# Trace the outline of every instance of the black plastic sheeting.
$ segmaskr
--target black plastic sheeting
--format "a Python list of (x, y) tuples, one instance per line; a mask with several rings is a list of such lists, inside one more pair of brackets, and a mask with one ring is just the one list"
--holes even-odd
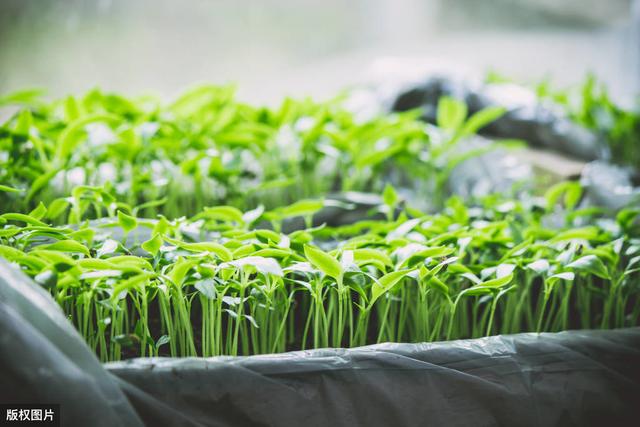
[(560, 107), (550, 102), (543, 102), (538, 99), (534, 92), (519, 85), (508, 83), (499, 83), (481, 84), (436, 74), (425, 76), (423, 82), (404, 88), (391, 103), (391, 110), (402, 111), (421, 107), (423, 111), (423, 118), (430, 122), (435, 122), (439, 97), (450, 96), (463, 101), (467, 104), (470, 114), (488, 107), (501, 106), (507, 110), (503, 116), (481, 131), (491, 137), (523, 139), (533, 146), (553, 149), (576, 158), (589, 161), (608, 158), (610, 152), (604, 141), (592, 132), (572, 121)]
[(635, 422), (640, 414), (640, 328), (600, 331), (574, 331), (551, 334), (524, 334), (435, 343), (409, 344), (383, 344), (353, 349), (329, 349), (246, 357), (136, 359), (101, 365), (67, 320), (51, 297), (16, 269), (0, 259), (0, 401), (4, 403), (61, 403), (63, 425), (122, 426), (169, 426), (194, 425), (219, 426), (355, 426), (403, 426), (426, 425), (468, 426), (500, 425), (525, 426), (620, 425)]

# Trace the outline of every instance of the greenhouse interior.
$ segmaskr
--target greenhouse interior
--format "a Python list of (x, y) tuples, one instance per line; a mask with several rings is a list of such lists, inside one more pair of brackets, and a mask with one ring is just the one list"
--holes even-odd
[(638, 425), (640, 414), (640, 0), (518, 0), (220, 1), (1, 0), (0, 9), (0, 424), (10, 426), (611, 426)]

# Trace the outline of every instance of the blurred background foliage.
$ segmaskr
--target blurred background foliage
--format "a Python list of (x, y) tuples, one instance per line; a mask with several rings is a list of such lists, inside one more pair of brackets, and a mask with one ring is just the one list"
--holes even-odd
[(558, 85), (575, 84), (590, 70), (609, 86), (614, 97), (627, 102), (638, 89), (640, 38), (638, 31), (638, 2), (633, 0), (394, 0), (313, 1), (309, 0), (220, 0), (214, 1), (196, 0), (82, 1), (3, 0), (0, 4), (0, 93), (35, 85), (46, 88), (53, 97), (98, 86), (110, 90), (138, 93), (149, 90), (171, 96), (195, 82), (238, 83), (241, 99), (257, 102), (276, 102), (285, 95), (328, 97), (346, 86), (360, 82), (369, 63), (381, 57), (411, 57), (448, 62), (482, 72), (492, 68), (516, 79), (529, 81), (549, 77)]

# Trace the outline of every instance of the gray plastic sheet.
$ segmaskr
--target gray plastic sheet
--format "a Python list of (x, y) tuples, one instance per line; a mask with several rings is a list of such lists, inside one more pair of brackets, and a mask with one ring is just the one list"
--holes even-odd
[[(621, 425), (633, 420), (640, 409), (640, 329), (609, 331), (577, 331), (552, 334), (524, 334), (428, 344), (384, 344), (354, 349), (320, 350), (263, 356), (201, 359), (140, 359), (107, 364), (107, 369), (127, 383), (133, 391), (129, 396), (141, 415), (149, 424), (168, 407), (179, 408), (181, 413), (196, 425), (227, 426), (327, 425), (400, 426), (430, 425), (465, 426), (558, 426)], [(181, 423), (167, 412), (164, 416), (165, 425)]]
[(627, 207), (636, 206), (640, 206), (640, 187), (634, 187), (632, 170), (600, 161), (595, 161), (588, 164), (583, 171), (581, 175), (580, 181), (585, 190), (586, 195), (584, 205), (602, 206), (614, 210), (618, 210)]
[(523, 334), (446, 342), (413, 344), (383, 344), (352, 349), (327, 349), (245, 357), (190, 358), (141, 358), (101, 365), (66, 319), (51, 297), (16, 269), (0, 259), (0, 403), (61, 403), (63, 425), (132, 426), (302, 426), (391, 426), (438, 425), (457, 426), (567, 426), (635, 424), (640, 413), (640, 328), (600, 331), (573, 331), (551, 334)]
[(139, 426), (144, 425), (113, 376), (108, 373), (77, 332), (48, 293), (0, 257), (0, 403), (19, 403), (60, 404), (63, 425), (76, 426)]

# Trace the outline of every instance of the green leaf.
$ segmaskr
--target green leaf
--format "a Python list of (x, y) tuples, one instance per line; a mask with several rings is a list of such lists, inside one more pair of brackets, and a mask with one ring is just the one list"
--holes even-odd
[(257, 208), (246, 212), (242, 215), (242, 219), (244, 223), (249, 224), (251, 224), (258, 220), (262, 215), (264, 213), (265, 209), (263, 205), (259, 205)]
[(45, 187), (54, 176), (58, 173), (59, 169), (52, 169), (41, 175), (33, 181), (26, 197), (26, 201), (29, 202), (41, 189)]
[(622, 228), (626, 230), (630, 229), (636, 217), (640, 216), (640, 209), (635, 209), (628, 208), (620, 210), (616, 216), (616, 220)]
[(388, 273), (383, 276), (373, 283), (371, 290), (371, 297), (369, 303), (369, 307), (373, 306), (373, 305), (380, 296), (389, 291), (397, 284), (406, 276), (415, 269), (406, 269)]
[(41, 221), (36, 218), (31, 217), (31, 216), (18, 213), (7, 213), (0, 216), (0, 218), (11, 221), (25, 222), (25, 223), (38, 226), (42, 226), (46, 227), (48, 225)]
[(12, 261), (17, 258), (20, 257), (24, 256), (24, 253), (21, 251), (12, 247), (0, 244), (0, 256), (10, 261)]
[(304, 253), (309, 262), (328, 276), (333, 277), (336, 281), (341, 282), (343, 275), (343, 270), (341, 264), (332, 256), (324, 252), (320, 249), (309, 245), (304, 245)]
[(100, 259), (96, 258), (83, 258), (85, 259), (78, 260), (77, 264), (84, 269), (91, 270), (111, 270), (115, 269), (115, 265), (107, 260)]
[(594, 240), (598, 238), (599, 232), (598, 227), (592, 226), (586, 226), (588, 227), (576, 228), (572, 229), (559, 233), (554, 237), (547, 242), (552, 244), (569, 240), (581, 239), (586, 240)]
[(398, 201), (398, 197), (397, 193), (394, 188), (394, 187), (387, 183), (384, 189), (383, 194), (383, 203), (393, 209), (396, 205)]
[(304, 259), (298, 255), (293, 251), (288, 249), (274, 248), (265, 248), (256, 251), (252, 253), (252, 255), (262, 257), (276, 258), (280, 259), (289, 258), (296, 259), (299, 261), (304, 261)]
[(449, 130), (456, 130), (460, 129), (466, 118), (467, 114), (467, 105), (463, 102), (446, 96), (439, 99), (437, 111), (437, 123), (438, 127)]
[(545, 193), (544, 197), (545, 197), (547, 203), (546, 210), (553, 210), (560, 197), (564, 194), (564, 204), (566, 209), (570, 210), (574, 208), (579, 201), (582, 195), (582, 188), (579, 182), (568, 181), (564, 181), (550, 187)]
[(121, 293), (126, 292), (130, 290), (140, 286), (146, 283), (150, 279), (151, 275), (147, 274), (138, 274), (124, 281), (119, 282), (114, 286), (113, 293), (111, 298), (115, 300), (119, 298)]
[(33, 125), (33, 121), (31, 112), (28, 109), (24, 109), (19, 113), (15, 129), (16, 134), (28, 136), (30, 129)]
[(531, 270), (540, 275), (545, 273), (549, 270), (550, 266), (549, 262), (545, 259), (539, 259), (527, 265), (526, 267)]
[(606, 267), (599, 257), (592, 255), (588, 255), (580, 258), (567, 265), (567, 268), (572, 268), (579, 271), (583, 271), (597, 276), (604, 279), (610, 279), (610, 275)]
[(223, 262), (227, 262), (233, 260), (233, 255), (229, 249), (222, 245), (214, 242), (185, 243), (180, 243), (182, 242), (175, 243), (171, 240), (168, 240), (172, 243), (177, 244), (181, 248), (193, 252), (209, 252), (214, 254), (218, 256)]
[(445, 283), (438, 278), (436, 277), (432, 277), (428, 280), (427, 284), (440, 292), (446, 295), (449, 295), (449, 289)]
[(475, 113), (467, 120), (462, 129), (461, 133), (464, 135), (470, 135), (475, 134), (482, 128), (503, 116), (506, 111), (505, 107), (496, 106), (494, 107), (488, 107)]
[(562, 273), (558, 273), (551, 276), (546, 280), (549, 282), (554, 282), (558, 280), (573, 281), (576, 275), (572, 272), (560, 272)]
[(511, 274), (501, 277), (483, 282), (479, 284), (465, 290), (460, 294), (470, 296), (482, 295), (494, 292), (503, 288), (507, 285), (512, 281), (514, 277), (513, 272)]
[(31, 217), (39, 220), (43, 218), (47, 213), (47, 209), (44, 204), (40, 202), (37, 207), (30, 212), (29, 215)]
[(162, 335), (156, 342), (155, 344), (155, 348), (157, 349), (163, 345), (164, 345), (170, 342), (170, 336), (166, 335)]
[(479, 286), (490, 288), (498, 288), (503, 287), (510, 283), (513, 279), (514, 278), (514, 274), (512, 273), (507, 275), (494, 279), (482, 282)]
[(96, 254), (99, 258), (105, 255), (109, 255), (116, 252), (121, 246), (118, 242), (112, 239), (106, 239), (99, 249), (97, 250)]
[(283, 276), (283, 271), (276, 259), (253, 255), (244, 258), (236, 259), (220, 266), (224, 268), (227, 263), (237, 268), (252, 270), (254, 270), (265, 275), (271, 274), (277, 276)]
[(400, 263), (398, 267), (402, 268), (409, 265), (414, 265), (416, 261), (421, 261), (427, 258), (444, 257), (449, 255), (453, 253), (457, 249), (443, 246), (438, 246), (436, 247), (429, 247), (412, 254), (405, 259)]
[(54, 243), (46, 245), (41, 245), (40, 248), (43, 249), (55, 251), (77, 253), (81, 253), (87, 256), (90, 256), (89, 250), (85, 246), (78, 242), (74, 240), (61, 240)]
[(215, 281), (209, 277), (208, 279), (198, 280), (193, 286), (199, 291), (207, 298), (212, 300), (216, 298), (217, 293), (216, 290)]
[(29, 252), (29, 254), (54, 263), (58, 263), (67, 264), (72, 266), (76, 264), (75, 260), (69, 256), (64, 254), (65, 251), (57, 250), (49, 250), (46, 245), (42, 245)]
[(70, 203), (64, 198), (59, 198), (51, 202), (47, 210), (47, 217), (50, 219), (54, 219), (62, 215), (69, 205)]
[(117, 214), (118, 222), (120, 226), (121, 226), (125, 233), (128, 233), (137, 227), (137, 221), (135, 217), (128, 215), (123, 212), (119, 210)]
[(76, 120), (80, 116), (80, 112), (78, 104), (76, 100), (73, 96), (68, 96), (65, 100), (64, 104), (65, 116), (67, 122), (72, 122)]
[(265, 229), (260, 229), (255, 231), (255, 235), (263, 242), (266, 243), (270, 241), (276, 244), (280, 242), (281, 238), (281, 235), (271, 230)]
[(362, 266), (372, 262), (373, 261), (378, 261), (381, 265), (392, 268), (393, 264), (390, 257), (384, 252), (378, 250), (366, 248), (353, 249), (354, 261), (358, 266)]
[(395, 156), (398, 152), (402, 151), (403, 147), (399, 144), (393, 144), (385, 149), (366, 151), (368, 152), (361, 152), (355, 159), (355, 164), (357, 168), (361, 169), (368, 166), (371, 167), (375, 166)]
[(4, 192), (15, 193), (19, 193), (25, 191), (20, 189), (19, 189), (4, 185), (0, 185), (0, 191)]
[(161, 246), (162, 246), (163, 240), (161, 236), (157, 234), (155, 234), (152, 238), (146, 241), (141, 245), (142, 249), (143, 249), (154, 256), (156, 256)]
[(160, 218), (155, 225), (152, 231), (152, 235), (158, 234), (163, 235), (167, 234), (170, 228), (170, 224), (164, 216), (161, 216)]
[(60, 163), (65, 162), (80, 142), (83, 136), (84, 128), (87, 124), (98, 122), (114, 123), (120, 120), (118, 116), (107, 114), (97, 114), (89, 116), (82, 117), (69, 124), (60, 135), (57, 145), (56, 156)]

